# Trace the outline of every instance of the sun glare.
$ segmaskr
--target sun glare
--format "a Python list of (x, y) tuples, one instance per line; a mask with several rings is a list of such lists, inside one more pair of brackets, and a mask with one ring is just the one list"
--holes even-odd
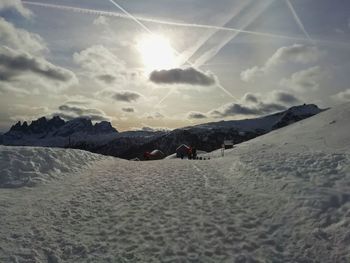
[(159, 35), (152, 35), (150, 36), (146, 36), (141, 39), (137, 44), (137, 48), (140, 53), (143, 62), (145, 67), (145, 72), (149, 73), (154, 70), (168, 69), (173, 68), (178, 66), (177, 64), (175, 51), (170, 44), (169, 39)]

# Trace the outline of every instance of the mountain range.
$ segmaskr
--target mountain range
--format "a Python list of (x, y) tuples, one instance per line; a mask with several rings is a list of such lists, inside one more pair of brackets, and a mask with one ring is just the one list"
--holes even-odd
[(200, 150), (209, 152), (214, 150), (220, 148), (224, 140), (232, 140), (235, 144), (243, 142), (312, 116), (324, 111), (313, 104), (304, 105), (291, 107), (287, 110), (263, 117), (250, 119), (214, 122), (181, 128), (170, 131), (154, 131), (146, 130), (136, 131), (118, 132), (109, 122), (105, 121), (93, 124), (90, 120), (83, 118), (79, 118), (67, 121), (58, 116), (49, 119), (42, 117), (33, 121), (29, 125), (26, 121), (22, 123), (18, 122), (11, 127), (9, 131), (0, 136), (0, 143), (6, 145), (39, 146), (69, 148), (73, 148), (85, 150), (96, 153), (128, 159), (138, 158), (142, 159), (144, 151), (151, 151), (155, 149), (159, 149), (167, 155), (174, 153), (179, 145), (184, 144), (191, 145)]

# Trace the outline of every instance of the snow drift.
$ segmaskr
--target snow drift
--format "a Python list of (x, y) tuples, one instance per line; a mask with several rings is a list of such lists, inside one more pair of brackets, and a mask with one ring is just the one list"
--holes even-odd
[(59, 149), (47, 148), (23, 147), (16, 147), (0, 146), (0, 187), (12, 187), (31, 186), (39, 181), (44, 182), (54, 178), (56, 178), (64, 174), (71, 174), (78, 173), (81, 169), (85, 169), (95, 162), (107, 158), (107, 157), (78, 150)]

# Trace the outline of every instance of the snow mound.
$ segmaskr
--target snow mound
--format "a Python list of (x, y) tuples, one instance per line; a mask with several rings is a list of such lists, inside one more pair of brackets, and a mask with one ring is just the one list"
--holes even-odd
[(108, 158), (100, 155), (89, 153), (84, 151), (67, 149), (41, 148), (31, 147), (16, 147), (0, 146), (0, 188), (12, 188), (26, 186), (32, 186), (39, 182), (44, 182), (54, 178), (56, 178), (64, 174), (73, 174), (97, 161)]

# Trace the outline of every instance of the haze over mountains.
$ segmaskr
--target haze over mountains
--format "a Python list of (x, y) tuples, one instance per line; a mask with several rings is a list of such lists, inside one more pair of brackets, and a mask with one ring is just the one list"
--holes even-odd
[(136, 158), (142, 158), (145, 151), (149, 151), (155, 149), (159, 149), (167, 155), (174, 153), (177, 147), (182, 144), (194, 145), (197, 149), (203, 150), (208, 152), (220, 148), (224, 140), (233, 140), (234, 143), (239, 143), (288, 125), (319, 113), (323, 111), (313, 104), (305, 105), (295, 106), (285, 111), (259, 118), (240, 120), (215, 122), (186, 127), (169, 131), (132, 131), (119, 133), (109, 122), (104, 121), (94, 124), (89, 119), (79, 118), (66, 121), (57, 116), (50, 119), (43, 117), (30, 123), (32, 124), (18, 122), (6, 133), (2, 137), (2, 144), (7, 145), (40, 146), (55, 147), (76, 148), (98, 153), (129, 159)]

